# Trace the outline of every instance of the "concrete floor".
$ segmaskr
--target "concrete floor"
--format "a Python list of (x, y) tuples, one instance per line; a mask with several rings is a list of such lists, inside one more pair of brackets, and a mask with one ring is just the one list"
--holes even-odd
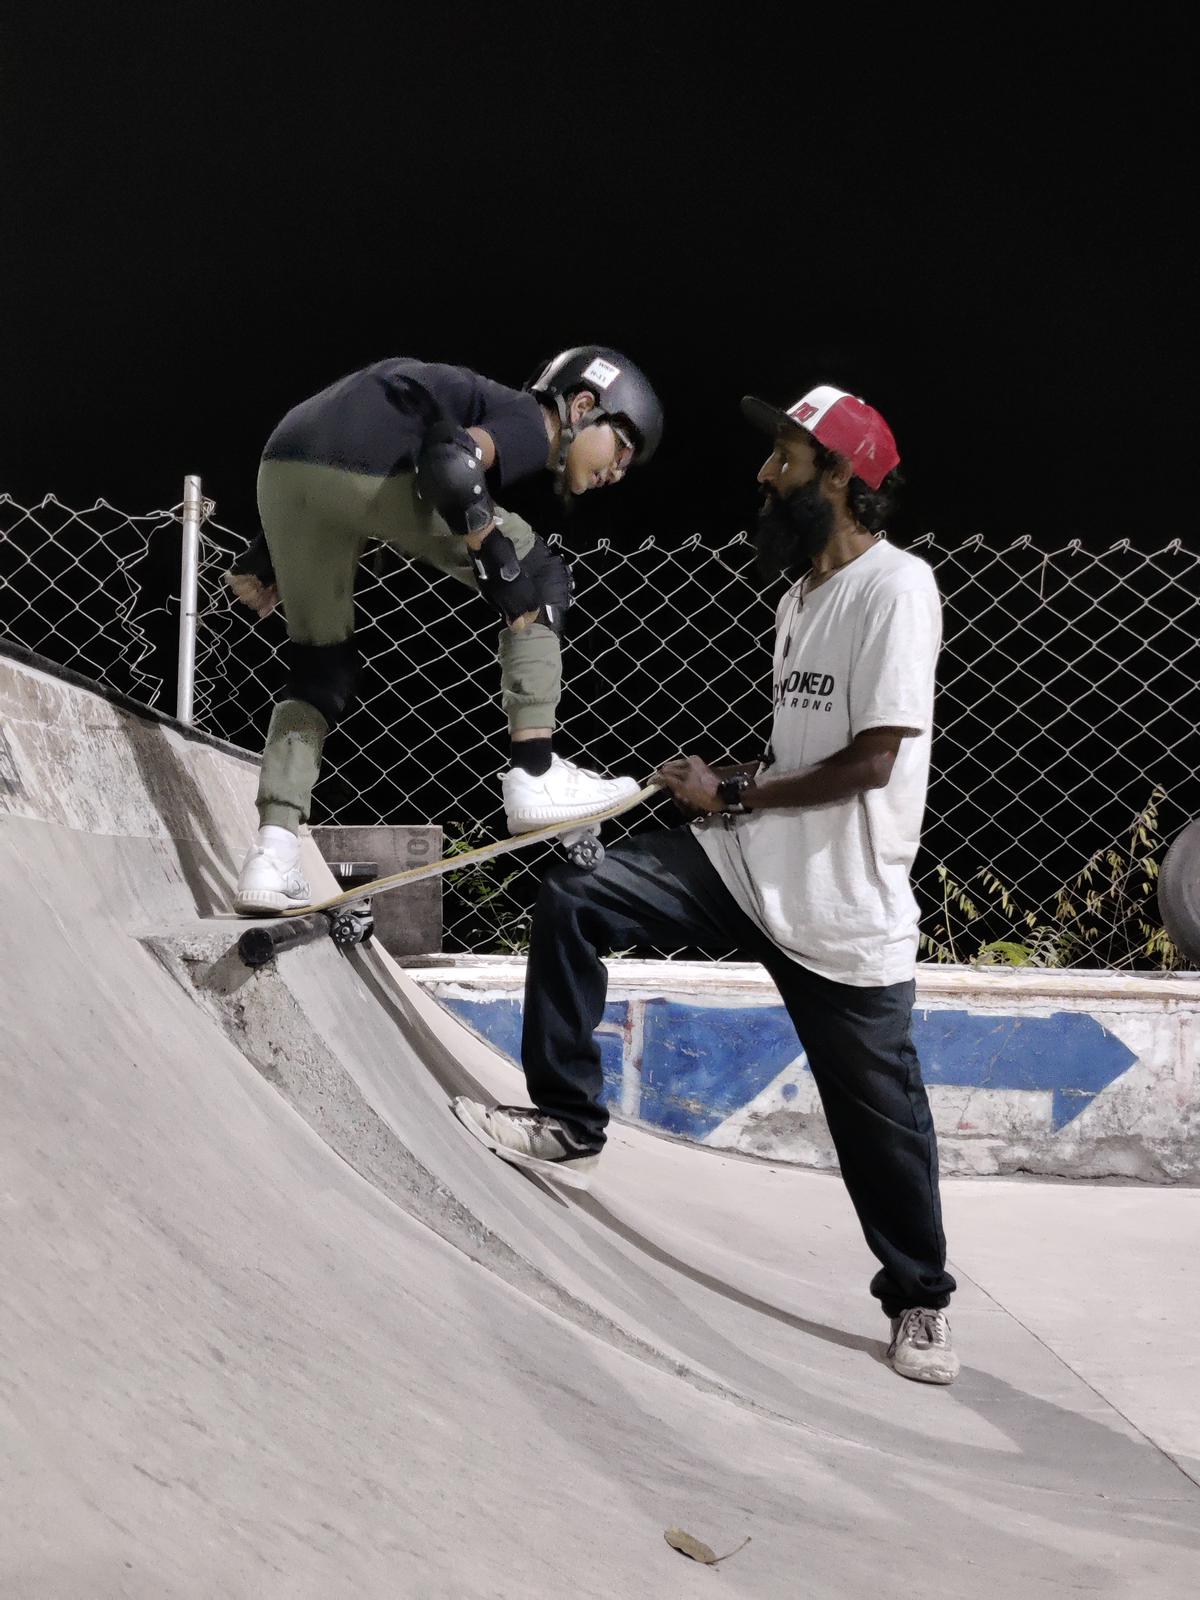
[[(618, 1128), (591, 1194), (566, 1198), (487, 1155), (447, 1111), (453, 1092), (514, 1096), (520, 1079), (381, 954), (310, 943), (253, 975), (227, 954), (242, 926), (221, 915), (251, 816), (254, 768), (38, 673), (0, 661), (0, 713), (17, 780), (0, 794), (0, 1039), (0, 1596), (9, 1597), (400, 1597), (404, 1600), (597, 1596), (859, 1597), (914, 1589), (946, 1596), (1192, 1596), (1200, 1573), (1199, 1191), (998, 1180), (949, 1180), (943, 1202), (958, 1293), (951, 1313), (965, 1371), (947, 1391), (904, 1383), (883, 1362), (886, 1325), (865, 1289), (873, 1267), (838, 1178), (744, 1159)], [(668, 1549), (662, 1531), (677, 1524), (721, 1551), (752, 1542), (715, 1574)]]

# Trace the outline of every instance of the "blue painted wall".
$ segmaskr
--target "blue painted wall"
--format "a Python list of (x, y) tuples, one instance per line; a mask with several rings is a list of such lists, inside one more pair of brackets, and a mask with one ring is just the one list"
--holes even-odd
[[(609, 1003), (599, 1035), (607, 1102), (619, 1106), (626, 1074), (637, 1074), (641, 1121), (699, 1140), (763, 1091), (801, 1052), (795, 1031), (783, 1006), (695, 1006), (665, 996)], [(1060, 1012), (1044, 1018), (943, 1010), (914, 1012), (914, 1037), (926, 1083), (1007, 1091), (1040, 1090), (1052, 1093), (1052, 1126), (1055, 1133), (1070, 1123), (1106, 1086), (1135, 1063), (1136, 1055), (1115, 1035), (1086, 1013)], [(520, 1058), (521, 1002), (518, 998), (452, 999), (442, 1002), (515, 1062)]]

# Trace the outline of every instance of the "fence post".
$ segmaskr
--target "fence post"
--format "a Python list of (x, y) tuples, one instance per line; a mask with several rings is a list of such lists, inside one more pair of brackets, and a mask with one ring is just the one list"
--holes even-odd
[(181, 553), (181, 575), (176, 717), (182, 724), (191, 726), (193, 718), (193, 707), (198, 595), (199, 532), (202, 519), (201, 481), (198, 475), (189, 475), (185, 479), (183, 526)]

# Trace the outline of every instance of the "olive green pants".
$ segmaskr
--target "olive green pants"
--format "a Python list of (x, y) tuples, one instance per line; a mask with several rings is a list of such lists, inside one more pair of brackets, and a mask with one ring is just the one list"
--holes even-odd
[[(379, 540), (472, 588), (478, 588), (466, 545), (416, 493), (412, 474), (380, 478), (315, 464), (264, 460), (258, 476), (258, 506), (291, 641), (311, 646), (349, 641), (354, 631), (353, 591), (357, 566), (369, 541)], [(307, 819), (329, 723), (317, 708), (300, 699), (285, 699), (274, 707), (263, 756), (257, 801), (260, 824), (296, 829)], [(560, 638), (545, 625), (533, 624), (517, 632), (503, 628), (499, 643), (502, 704), (512, 731), (553, 726), (561, 688)], [(530, 552), (536, 535), (522, 518), (505, 511), (503, 529), (521, 560)]]

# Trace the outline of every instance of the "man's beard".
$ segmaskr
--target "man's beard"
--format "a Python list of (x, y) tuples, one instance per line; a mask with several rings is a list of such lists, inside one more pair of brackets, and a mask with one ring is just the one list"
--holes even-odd
[(754, 535), (757, 567), (764, 578), (771, 580), (796, 567), (809, 564), (826, 548), (835, 530), (835, 508), (820, 492), (819, 479), (792, 491), (785, 499), (768, 488), (765, 492)]

